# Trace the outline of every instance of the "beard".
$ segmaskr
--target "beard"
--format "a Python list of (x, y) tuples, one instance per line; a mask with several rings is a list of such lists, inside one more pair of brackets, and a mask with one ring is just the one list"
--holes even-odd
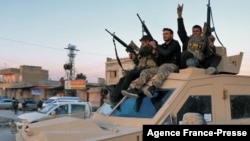
[(169, 42), (173, 39), (171, 38), (163, 40), (166, 42)]

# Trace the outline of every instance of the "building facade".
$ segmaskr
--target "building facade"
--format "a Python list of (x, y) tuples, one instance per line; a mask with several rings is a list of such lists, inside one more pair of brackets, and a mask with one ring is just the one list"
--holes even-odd
[[(14, 97), (17, 99), (31, 98), (37, 101), (40, 99), (46, 99), (52, 96), (64, 96), (65, 94), (64, 84), (61, 80), (55, 81), (49, 80), (49, 74), (48, 70), (44, 70), (39, 66), (31, 66), (23, 65), (18, 68), (9, 68), (0, 70), (0, 96), (7, 96), (9, 99)], [(73, 96), (77, 96), (83, 101), (88, 101), (92, 103), (93, 108), (97, 108), (103, 103), (102, 99), (101, 91), (104, 85), (115, 85), (123, 75), (121, 65), (120, 67), (116, 59), (107, 58), (105, 66), (107, 67), (105, 69), (106, 79), (102, 78), (98, 78), (98, 83), (93, 84), (87, 83), (85, 89), (76, 89), (76, 95)], [(124, 69), (129, 70), (133, 69), (134, 63), (128, 58), (121, 58), (120, 60)]]
[[(116, 59), (107, 58), (106, 63), (106, 85), (115, 85), (123, 75), (123, 71), (121, 67), (118, 63)], [(124, 70), (129, 70), (133, 69), (135, 65), (134, 64), (132, 60), (128, 58), (120, 58), (120, 61)]]
[(59, 81), (50, 81), (48, 80), (49, 76), (48, 74), (48, 70), (45, 70), (38, 66), (31, 66), (23, 65), (19, 67), (21, 68), (9, 68), (0, 70), (1, 81), (0, 84), (0, 95), (5, 96), (9, 98), (13, 98), (14, 97), (18, 99), (31, 98), (38, 101), (38, 100), (42, 98), (46, 98), (47, 95), (53, 95), (58, 92), (56, 90), (57, 87), (58, 89), (61, 85)]

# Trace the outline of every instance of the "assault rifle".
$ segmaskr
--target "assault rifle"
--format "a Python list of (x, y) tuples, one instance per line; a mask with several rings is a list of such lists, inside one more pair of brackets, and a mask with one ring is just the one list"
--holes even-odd
[(154, 40), (152, 36), (144, 22), (144, 20), (143, 22), (138, 13), (137, 14), (137, 15), (142, 25), (144, 32), (146, 32), (146, 33), (150, 38), (150, 40)]
[[(114, 39), (113, 40), (115, 39), (117, 41), (126, 48), (126, 51), (133, 54), (135, 57), (133, 60), (135, 64), (138, 64), (138, 55), (132, 47), (128, 45), (118, 37), (117, 36), (113, 34), (109, 31), (106, 29), (105, 30), (112, 36), (113, 36)], [(122, 69), (124, 70), (121, 63), (117, 53), (116, 48), (115, 49), (116, 55), (118, 62)], [(115, 41), (114, 44), (115, 48), (117, 46), (115, 46)]]
[(211, 22), (210, 18), (211, 20), (211, 13), (210, 0), (208, 0), (207, 11), (207, 18), (206, 27), (207, 25), (205, 35), (207, 37), (211, 35), (211, 32), (215, 31), (213, 30), (215, 29), (211, 28), (210, 22)]
[(207, 11), (207, 18), (205, 30), (207, 31), (205, 31), (206, 45), (206, 54), (209, 55), (210, 54), (210, 50), (209, 39), (208, 39), (211, 34), (214, 30), (214, 28), (211, 28), (210, 21), (211, 23), (211, 13), (210, 0), (208, 0)]
[(112, 37), (113, 35), (113, 38), (126, 48), (126, 51), (131, 53), (135, 55), (137, 58), (137, 53), (135, 51), (132, 47), (128, 45), (118, 37), (117, 36), (113, 34), (109, 31), (106, 29), (105, 29)]

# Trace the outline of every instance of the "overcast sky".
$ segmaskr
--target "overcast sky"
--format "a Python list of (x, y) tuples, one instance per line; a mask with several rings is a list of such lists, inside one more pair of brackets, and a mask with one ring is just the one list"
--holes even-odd
[[(190, 34), (192, 26), (195, 24), (203, 25), (206, 20), (206, 13), (208, 0), (125, 0), (123, 1), (115, 0), (20, 0), (0, 0), (0, 7), (0, 69), (7, 68), (18, 68), (22, 65), (42, 66), (43, 69), (49, 70), (49, 77), (53, 80), (58, 80), (66, 75), (63, 65), (69, 61), (67, 48), (69, 43), (75, 45), (78, 50), (75, 57), (75, 65), (76, 73), (82, 73), (86, 75), (89, 82), (96, 82), (98, 77), (105, 77), (105, 63), (107, 57), (115, 58), (114, 46), (112, 41), (112, 37), (104, 30), (107, 29), (114, 33), (128, 44), (132, 40), (139, 46), (139, 39), (142, 35), (142, 29), (141, 24), (136, 14), (138, 13), (145, 22), (152, 35), (159, 43), (163, 43), (162, 36), (162, 28), (167, 27), (174, 29), (174, 39), (180, 40), (176, 34), (177, 28), (177, 11), (176, 9), (178, 4), (184, 4), (183, 15), (187, 32)], [(249, 43), (250, 31), (250, 20), (249, 15), (250, 11), (249, 7), (250, 3), (248, 0), (211, 0), (210, 3), (212, 10), (214, 24), (216, 32), (220, 40), (227, 49), (228, 55), (234, 55), (240, 52), (244, 52), (243, 60), (240, 74), (250, 74), (250, 47)], [(124, 47), (117, 42), (117, 46), (119, 57), (128, 57)], [(216, 45), (221, 46), (217, 40)]]

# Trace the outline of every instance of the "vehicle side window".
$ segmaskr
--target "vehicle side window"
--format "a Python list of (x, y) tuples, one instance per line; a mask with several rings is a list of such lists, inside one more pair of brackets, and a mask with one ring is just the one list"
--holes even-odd
[(12, 102), (12, 100), (4, 100), (4, 102), (8, 103)]
[(194, 96), (189, 96), (189, 97), (185, 103), (183, 105), (177, 114), (177, 119), (178, 123), (176, 124), (180, 124), (182, 120), (184, 114), (188, 112), (201, 113), (199, 114), (203, 115), (207, 122), (210, 121), (212, 121), (212, 111), (211, 100), (211, 96), (204, 96), (192, 95)]
[(63, 105), (59, 106), (55, 111), (57, 116), (58, 115), (63, 114), (67, 114), (68, 112), (68, 105)]
[(72, 104), (71, 107), (71, 111), (72, 113), (76, 113), (85, 111), (85, 105)]
[(231, 95), (230, 97), (231, 117), (233, 119), (245, 118), (249, 118), (250, 116), (250, 96), (246, 95)]

